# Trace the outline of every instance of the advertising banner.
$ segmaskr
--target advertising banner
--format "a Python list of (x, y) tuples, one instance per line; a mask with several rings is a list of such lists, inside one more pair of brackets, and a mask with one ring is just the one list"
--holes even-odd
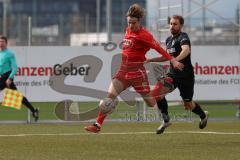
[[(15, 54), (19, 68), (14, 80), (19, 90), (32, 101), (41, 102), (61, 101), (67, 99), (75, 101), (96, 101), (105, 97), (106, 97), (107, 92), (111, 79), (118, 69), (121, 59), (121, 51), (119, 45), (112, 44), (104, 47), (99, 46), (95, 47), (91, 46), (87, 47), (14, 47), (10, 48)], [(240, 47), (236, 46), (192, 46), (192, 63), (194, 67), (195, 77), (195, 83), (194, 100), (240, 100)], [(121, 94), (120, 98), (123, 100), (131, 100), (141, 96), (137, 94), (130, 88)], [(167, 96), (167, 100), (182, 100), (177, 89), (168, 95)], [(154, 76), (149, 72), (149, 80), (152, 87), (156, 82)], [(150, 50), (147, 56), (154, 57), (160, 55), (153, 50)], [(146, 65), (147, 69), (152, 66)]]

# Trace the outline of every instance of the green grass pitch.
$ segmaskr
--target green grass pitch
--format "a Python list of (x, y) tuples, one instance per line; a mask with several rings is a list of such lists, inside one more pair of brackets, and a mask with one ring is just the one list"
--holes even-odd
[[(236, 118), (237, 106), (236, 104), (230, 103), (207, 104), (202, 104), (200, 103), (202, 107), (204, 110), (208, 110), (211, 116), (211, 118)], [(26, 120), (27, 114), (26, 109), (27, 108), (23, 106), (21, 110), (16, 110), (11, 108), (5, 107), (4, 107), (0, 105), (0, 121), (3, 120)], [(47, 102), (43, 103), (33, 103), (34, 106), (40, 108), (40, 120), (54, 120), (58, 119), (55, 114), (54, 111), (55, 107), (57, 103), (55, 102)], [(134, 117), (136, 114), (136, 107), (131, 107), (122, 102), (120, 102), (115, 112), (108, 117), (111, 118), (126, 119), (126, 113), (131, 116)], [(185, 111), (183, 106), (181, 105), (178, 105), (174, 106), (169, 106), (169, 112), (172, 117), (177, 115), (181, 117), (185, 115), (186, 115), (186, 111)], [(79, 102), (80, 110), (80, 111), (84, 111), (95, 108), (96, 107), (98, 103), (96, 102), (81, 102), (80, 104)], [(152, 114), (156, 112), (149, 108), (148, 109)], [(142, 113), (143, 109), (142, 105), (141, 103), (140, 112)], [(198, 118), (194, 115), (193, 113), (194, 118)]]
[(155, 130), (160, 123), (154, 122), (118, 122), (114, 123), (106, 122), (100, 134), (89, 134), (82, 128), (88, 123), (70, 124), (36, 124), (0, 125), (0, 160), (136, 160), (156, 160), (160, 159), (173, 160), (204, 160), (208, 159), (215, 160), (238, 160), (240, 156), (240, 121), (218, 122), (209, 122), (207, 128), (203, 130), (198, 129), (198, 122), (176, 122), (171, 126), (167, 130), (163, 135), (155, 135)]

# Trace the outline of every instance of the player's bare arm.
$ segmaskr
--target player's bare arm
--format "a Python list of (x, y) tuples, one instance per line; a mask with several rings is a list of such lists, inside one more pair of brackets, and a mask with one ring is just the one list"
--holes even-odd
[(182, 50), (181, 53), (175, 58), (177, 59), (175, 60), (180, 61), (186, 57), (190, 54), (190, 49), (189, 45), (183, 45), (181, 46)]
[(170, 61), (175, 69), (183, 70), (184, 66), (183, 64), (179, 62), (174, 58), (173, 57)]
[[(173, 58), (169, 61), (173, 64), (174, 68), (181, 70), (185, 67), (184, 66), (182, 63), (178, 62), (179, 61), (175, 58)], [(162, 56), (163, 57), (157, 57), (149, 59), (146, 60), (145, 63), (152, 62), (161, 62), (168, 61), (168, 59)]]
[(163, 62), (168, 60), (168, 59), (162, 56), (161, 57), (157, 57), (148, 59), (147, 58), (146, 63), (151, 62)]

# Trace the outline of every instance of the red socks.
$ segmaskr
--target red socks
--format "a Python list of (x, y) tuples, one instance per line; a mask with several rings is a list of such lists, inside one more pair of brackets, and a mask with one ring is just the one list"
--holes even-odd
[(98, 117), (96, 119), (96, 123), (98, 123), (101, 127), (102, 125), (104, 120), (107, 116), (108, 115), (101, 112), (99, 112)]

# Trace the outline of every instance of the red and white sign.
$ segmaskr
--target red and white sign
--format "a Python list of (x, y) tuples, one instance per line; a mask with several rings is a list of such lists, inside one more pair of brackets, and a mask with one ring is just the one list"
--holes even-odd
[[(112, 51), (105, 51), (103, 47), (12, 47), (16, 57), (19, 68), (17, 74), (15, 77), (15, 82), (20, 91), (26, 95), (31, 101), (45, 102), (58, 101), (69, 99), (77, 101), (95, 101), (101, 99), (97, 96), (90, 96), (94, 91), (94, 94), (99, 93), (104, 97), (110, 83), (115, 62), (113, 64), (114, 57), (117, 64), (121, 61), (115, 57), (122, 52), (118, 47)], [(240, 46), (192, 46), (192, 62), (194, 67), (196, 83), (195, 82), (194, 100), (233, 100), (240, 99)], [(64, 80), (59, 82), (58, 86), (64, 85), (58, 90), (53, 90), (50, 86), (57, 82), (48, 81), (51, 75), (59, 76), (63, 75), (67, 77)], [(167, 100), (182, 100), (177, 90), (167, 96)], [(157, 56), (156, 51), (152, 50), (147, 54)], [(82, 60), (81, 65), (75, 65)], [(84, 93), (80, 92), (84, 89)]]

